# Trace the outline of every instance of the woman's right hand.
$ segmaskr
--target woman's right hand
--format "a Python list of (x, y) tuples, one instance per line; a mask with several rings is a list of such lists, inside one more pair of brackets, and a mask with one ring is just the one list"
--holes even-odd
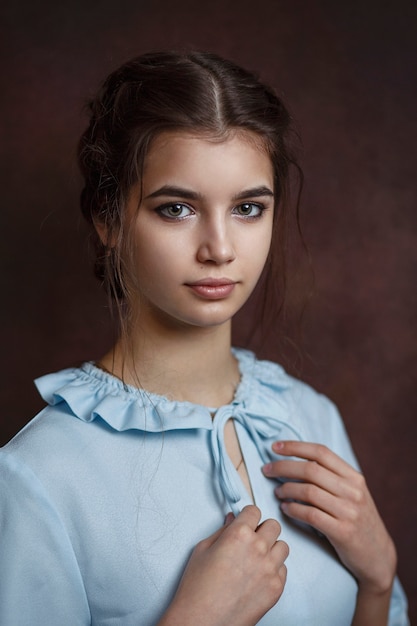
[(279, 599), (283, 591), (286, 579), (286, 567), (284, 563), (289, 551), (286, 543), (277, 540), (281, 530), (279, 523), (275, 520), (269, 519), (259, 525), (261, 514), (256, 506), (251, 505), (245, 507), (237, 517), (227, 521), (225, 526), (196, 546), (188, 563), (175, 596), (168, 610), (158, 626), (237, 626), (254, 626), (261, 618)]

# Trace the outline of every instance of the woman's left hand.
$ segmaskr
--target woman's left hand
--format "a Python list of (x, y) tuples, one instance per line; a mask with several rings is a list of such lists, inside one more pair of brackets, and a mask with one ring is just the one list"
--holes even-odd
[(285, 459), (266, 464), (263, 469), (265, 476), (285, 480), (275, 490), (284, 513), (290, 517), (310, 525), (325, 535), (336, 551), (341, 560), (357, 579), (360, 589), (373, 594), (384, 593), (391, 588), (396, 571), (396, 553), (394, 545), (380, 517), (362, 474), (358, 472), (325, 446), (318, 444), (295, 441), (286, 441), (273, 443), (273, 451), (283, 456), (297, 457), (301, 460)]

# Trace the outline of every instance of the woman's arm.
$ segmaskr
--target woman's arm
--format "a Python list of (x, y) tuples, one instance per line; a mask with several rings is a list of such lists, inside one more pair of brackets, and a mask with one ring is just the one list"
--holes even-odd
[(267, 520), (258, 526), (260, 518), (260, 510), (254, 506), (246, 506), (235, 519), (228, 519), (225, 526), (197, 545), (189, 561), (174, 599), (158, 626), (244, 626), (254, 626), (261, 618), (279, 599), (283, 591), (286, 579), (286, 569), (284, 562), (288, 554), (288, 547), (283, 541), (277, 541), (280, 531), (280, 525), (274, 520)]
[(362, 626), (373, 625), (377, 626), (382, 625), (386, 626), (388, 623), (388, 618), (391, 595), (392, 588), (385, 592), (386, 593), (376, 594), (370, 593), (363, 590), (359, 587), (357, 598), (355, 611), (352, 626)]
[(353, 626), (385, 626), (388, 622), (389, 601), (396, 570), (396, 553), (394, 545), (381, 519), (362, 475), (324, 445), (294, 441), (286, 441), (273, 444), (273, 451), (285, 457), (297, 457), (301, 460), (283, 459), (264, 466), (264, 473), (270, 477), (278, 478), (284, 481), (275, 491), (284, 513), (293, 518), (310, 525), (325, 535), (335, 549), (341, 561), (357, 579), (359, 588)]
[(41, 626), (54, 624), (62, 626), (89, 626), (91, 622), (89, 605), (78, 564), (68, 535), (60, 517), (42, 484), (29, 468), (13, 456), (0, 450), (0, 561), (1, 565), (0, 586), (0, 624)]

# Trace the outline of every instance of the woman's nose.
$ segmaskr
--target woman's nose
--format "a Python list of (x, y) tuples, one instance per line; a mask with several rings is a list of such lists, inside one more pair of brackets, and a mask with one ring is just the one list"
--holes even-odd
[(197, 255), (198, 261), (203, 263), (210, 262), (217, 264), (229, 263), (235, 259), (235, 253), (231, 236), (225, 219), (214, 219), (207, 223), (201, 225)]

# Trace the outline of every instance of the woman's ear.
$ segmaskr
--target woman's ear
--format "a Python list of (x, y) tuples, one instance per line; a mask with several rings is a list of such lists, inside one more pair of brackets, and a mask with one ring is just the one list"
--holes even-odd
[(106, 249), (114, 248), (116, 244), (116, 237), (117, 237), (116, 233), (110, 234), (108, 226), (103, 222), (97, 219), (93, 220), (94, 227), (99, 237), (101, 242)]
[(94, 227), (104, 247), (108, 247), (108, 229), (106, 225), (102, 222), (95, 219), (93, 222), (94, 223)]

